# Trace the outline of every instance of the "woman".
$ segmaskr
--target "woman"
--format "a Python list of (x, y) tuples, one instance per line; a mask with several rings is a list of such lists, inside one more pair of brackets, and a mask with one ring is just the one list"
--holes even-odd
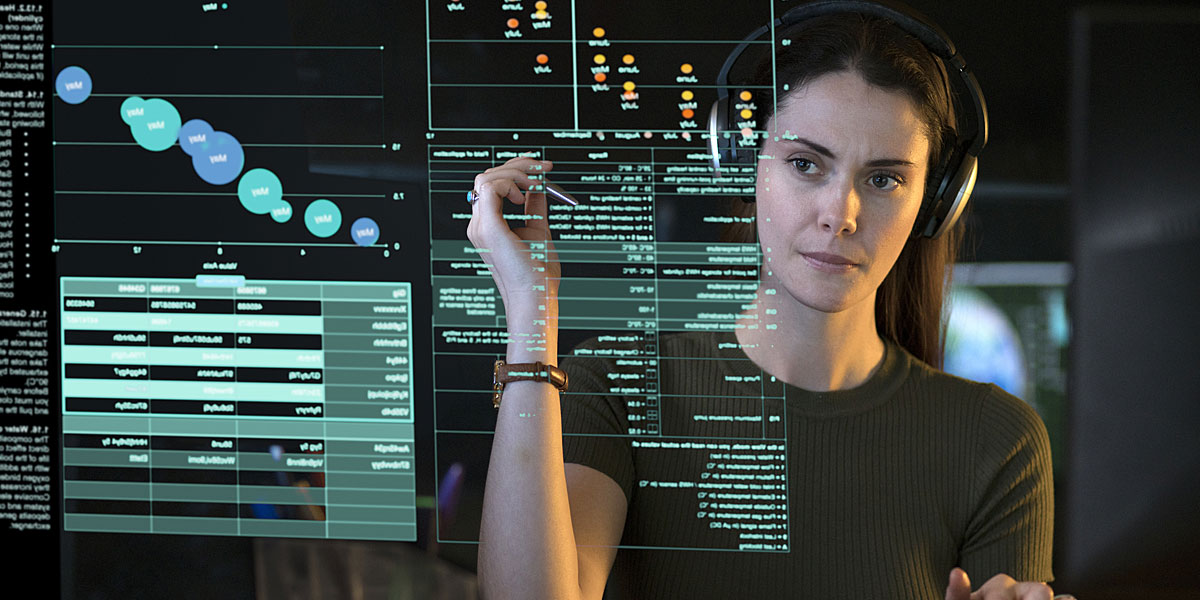
[[(738, 369), (767, 374), (786, 389), (788, 545), (783, 553), (623, 549), (677, 533), (684, 547), (704, 547), (704, 533), (693, 532), (695, 504), (684, 504), (634, 487), (673, 469), (703, 468), (634, 446), (625, 434), (627, 404), (605, 393), (605, 377), (619, 370), (612, 360), (564, 360), (573, 392), (560, 403), (557, 388), (544, 382), (518, 381), (504, 387), (485, 494), (479, 565), (481, 584), (488, 598), (601, 598), (611, 570), (620, 597), (1050, 598), (1050, 552), (1053, 504), (1049, 447), (1044, 426), (1031, 408), (996, 387), (968, 382), (937, 371), (945, 270), (958, 236), (912, 237), (929, 171), (945, 148), (943, 132), (955, 123), (938, 65), (920, 43), (879, 18), (823, 16), (797, 34), (776, 67), (780, 82), (790, 82), (778, 103), (760, 101), (766, 125), (757, 165), (756, 224), (764, 259), (757, 296), (731, 333), (661, 335), (657, 353), (708, 359), (662, 364), (661, 387), (697, 396), (696, 413), (737, 411)], [(521, 157), (476, 176), (469, 237), (489, 264), (503, 298), (511, 334), (507, 362), (557, 364), (557, 266), (552, 251), (540, 262), (522, 248), (521, 240), (549, 240), (545, 197), (529, 191), (553, 164)], [(500, 214), (504, 198), (525, 206), (528, 226), (511, 231)], [(564, 455), (563, 424), (569, 430), (618, 435), (568, 437)], [(972, 595), (968, 575), (987, 582)]]

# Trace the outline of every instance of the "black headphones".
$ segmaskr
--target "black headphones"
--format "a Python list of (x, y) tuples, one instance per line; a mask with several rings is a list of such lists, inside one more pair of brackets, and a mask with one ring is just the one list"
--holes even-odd
[(958, 220), (970, 197), (977, 175), (977, 158), (987, 140), (987, 114), (986, 103), (975, 77), (941, 28), (912, 8), (892, 0), (816, 0), (788, 10), (785, 14), (747, 36), (727, 58), (717, 78), (718, 97), (709, 113), (708, 130), (709, 147), (714, 176), (720, 176), (722, 164), (755, 164), (758, 143), (754, 136), (743, 136), (734, 118), (743, 108), (738, 104), (748, 104), (728, 81), (729, 71), (750, 46), (776, 30), (787, 30), (804, 21), (819, 16), (843, 13), (865, 14), (886, 19), (921, 42), (954, 76), (945, 78), (952, 103), (955, 96), (951, 81), (957, 82), (961, 98), (971, 99), (963, 105), (971, 114), (958, 116), (958, 133), (946, 142), (940, 163), (931, 168), (921, 208), (912, 232), (932, 239), (940, 236)]

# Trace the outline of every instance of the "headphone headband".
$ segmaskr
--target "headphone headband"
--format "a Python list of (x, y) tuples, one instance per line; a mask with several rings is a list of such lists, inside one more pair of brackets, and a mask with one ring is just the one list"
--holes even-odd
[(863, 14), (886, 19), (922, 43), (940, 63), (950, 102), (955, 98), (953, 80), (969, 100), (962, 103), (971, 115), (959, 119), (959, 129), (942, 150), (943, 159), (931, 167), (921, 208), (913, 232), (932, 238), (940, 236), (957, 221), (968, 201), (977, 175), (977, 158), (987, 141), (988, 133), (986, 102), (976, 79), (952, 42), (942, 29), (918, 11), (895, 0), (816, 0), (793, 8), (770, 23), (755, 30), (736, 46), (724, 63), (717, 77), (718, 96), (709, 115), (708, 132), (714, 175), (719, 176), (721, 162), (754, 164), (754, 152), (738, 148), (738, 136), (729, 132), (737, 129), (732, 123), (734, 93), (728, 80), (729, 72), (749, 47), (770, 32), (790, 29), (810, 19), (831, 14)]

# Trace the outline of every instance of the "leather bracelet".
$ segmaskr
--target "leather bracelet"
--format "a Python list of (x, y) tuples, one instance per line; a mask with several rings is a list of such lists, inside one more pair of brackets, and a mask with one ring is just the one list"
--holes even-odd
[(515, 381), (540, 381), (550, 383), (561, 392), (567, 389), (568, 382), (566, 373), (557, 366), (544, 364), (539, 361), (531, 363), (507, 364), (504, 360), (499, 359), (494, 362), (493, 373), (493, 402), (494, 408), (498, 409), (505, 384)]

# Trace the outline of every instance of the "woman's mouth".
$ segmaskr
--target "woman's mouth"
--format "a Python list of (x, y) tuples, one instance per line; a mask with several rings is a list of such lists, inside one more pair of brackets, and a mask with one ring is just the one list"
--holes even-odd
[(845, 273), (859, 266), (849, 259), (835, 254), (816, 252), (811, 253), (800, 253), (807, 263), (816, 270), (828, 273), (839, 274)]

